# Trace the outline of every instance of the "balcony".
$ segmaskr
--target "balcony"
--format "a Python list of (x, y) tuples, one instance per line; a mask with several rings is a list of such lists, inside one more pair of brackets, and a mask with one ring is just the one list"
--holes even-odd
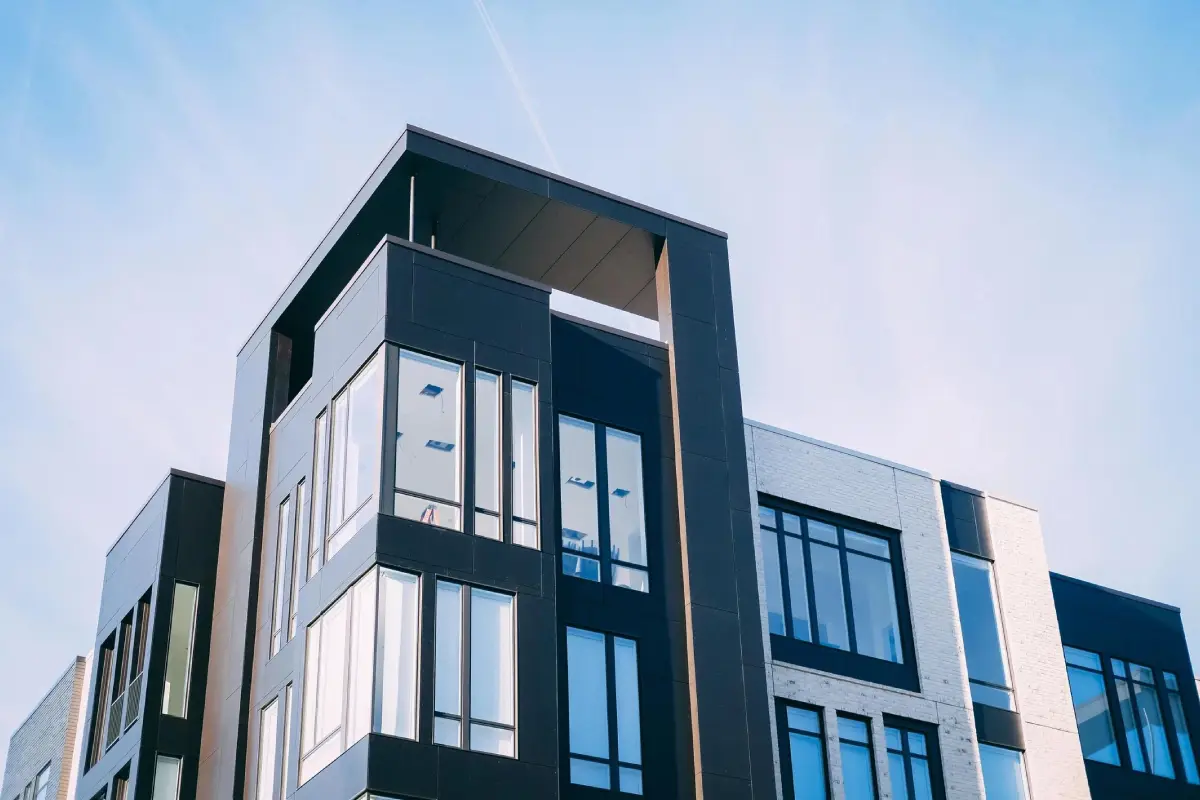
[(127, 730), (136, 722), (139, 717), (143, 678), (143, 674), (139, 673), (131, 682), (126, 690), (125, 697), (126, 709), (125, 707), (124, 729)]
[(118, 739), (122, 731), (123, 714), (126, 695), (122, 692), (112, 703), (109, 708), (105, 745), (106, 750), (112, 747)]

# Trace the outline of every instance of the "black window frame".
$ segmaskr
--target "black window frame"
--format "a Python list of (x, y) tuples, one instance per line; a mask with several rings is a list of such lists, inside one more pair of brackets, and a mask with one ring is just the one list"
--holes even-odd
[[(563, 576), (584, 582), (622, 589), (636, 595), (650, 596), (654, 591), (652, 576), (656, 573), (650, 540), (651, 530), (646, 506), (649, 500), (648, 494), (645, 433), (620, 425), (611, 425), (595, 418), (568, 412), (556, 412), (554, 420), (555, 452), (554, 467), (556, 487), (560, 495), (555, 511), (558, 531), (556, 548), (558, 553), (558, 571)], [(566, 548), (563, 543), (561, 485), (562, 487), (560, 425), (563, 417), (589, 424), (593, 427), (596, 464), (597, 535), (599, 552), (597, 556)], [(646, 564), (642, 565), (612, 558), (609, 502), (608, 450), (606, 432), (610, 429), (638, 437), (641, 467), (643, 510), (643, 522), (646, 538)], [(598, 563), (601, 578), (596, 582), (564, 572), (565, 559), (569, 555)], [(612, 571), (614, 565), (641, 573), (648, 587), (645, 592), (614, 584), (612, 580)]]
[[(795, 788), (792, 782), (793, 769), (790, 742), (790, 734), (795, 733), (818, 740), (821, 748), (821, 760), (824, 778), (825, 796), (827, 800), (832, 797), (832, 792), (827, 735), (823, 709), (809, 704), (776, 698), (776, 715), (778, 746), (780, 762), (781, 781), (785, 800), (795, 800)], [(815, 712), (817, 717), (819, 733), (789, 728), (787, 720), (787, 708)]]
[[(945, 786), (938, 734), (938, 725), (888, 714), (882, 716), (885, 730), (884, 743), (884, 754), (900, 754), (904, 760), (905, 772), (905, 780), (909, 798), (915, 797), (915, 789), (912, 773), (911, 759), (925, 759), (929, 769), (932, 793), (934, 800), (946, 800)], [(914, 733), (923, 735), (926, 743), (926, 756), (911, 754), (907, 734)], [(902, 751), (894, 750), (888, 746), (886, 732), (890, 728), (902, 732)]]
[[(837, 739), (840, 753), (845, 746), (856, 747), (863, 747), (867, 750), (871, 784), (873, 793), (872, 800), (877, 800), (880, 796), (878, 773), (875, 762), (875, 753), (873, 732), (870, 718), (848, 713), (837, 712), (836, 716), (838, 723)], [(863, 742), (844, 738), (841, 733), (840, 723), (842, 719), (865, 724), (867, 741)], [(846, 782), (846, 773), (845, 760), (841, 758), (843, 786)]]
[[(783, 592), (785, 635), (769, 632), (772, 657), (777, 660), (836, 674), (911, 691), (920, 691), (920, 680), (917, 668), (902, 550), (899, 531), (771, 496), (761, 495), (758, 502), (759, 514), (755, 517), (756, 536), (773, 535), (777, 537), (780, 585)], [(805, 556), (806, 598), (808, 602), (810, 625), (817, 625), (814, 586), (808, 528), (809, 519), (834, 526), (837, 530), (843, 600), (850, 650), (844, 650), (814, 641), (808, 642), (792, 637), (791, 591), (786, 558), (785, 537), (800, 538)], [(854, 550), (854, 554), (890, 563), (898, 622), (902, 662), (896, 663), (857, 652), (857, 644), (845, 538), (846, 529), (884, 540), (889, 544), (889, 559), (884, 559)], [(783, 530), (782, 513), (800, 516), (802, 533), (799, 537)], [(764, 528), (761, 522), (764, 508), (775, 512), (775, 529)]]
[[(1084, 752), (1083, 757), (1086, 762), (1118, 767), (1126, 766), (1128, 759), (1123, 756), (1119, 732), (1123, 732), (1123, 721), (1121, 720), (1119, 707), (1114, 715), (1114, 708), (1111, 702), (1109, 689), (1111, 681), (1111, 663), (1101, 654), (1092, 650), (1064, 645), (1064, 660), (1068, 677), (1068, 689), (1071, 696), (1073, 709), (1076, 716), (1077, 728), (1079, 727), (1078, 710), (1073, 690), (1070, 684), (1070, 676), (1072, 669), (1100, 676), (1108, 715), (1109, 726), (1117, 753), (1118, 764), (1088, 757)], [(1066, 659), (1066, 649), (1095, 656), (1101, 664), (1099, 669), (1071, 662)], [(1082, 750), (1082, 737), (1080, 742)]]

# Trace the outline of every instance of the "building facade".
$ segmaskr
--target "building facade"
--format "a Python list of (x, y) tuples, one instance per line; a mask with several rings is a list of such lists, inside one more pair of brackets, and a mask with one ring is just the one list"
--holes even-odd
[[(1151, 773), (1158, 789), (1196, 796), (1186, 767), (1197, 697), (1180, 627), (1168, 652), (1104, 641), (1051, 579), (1036, 511), (902, 466), (743, 420), (726, 237), (712, 230), (412, 127), (407, 129), (239, 352), (225, 484), (173, 473), (108, 556), (80, 800), (298, 800), (647, 797), (724, 799), (1087, 798), (1093, 771), (1088, 707), (1076, 690), (1076, 649), (1153, 665), (1166, 715), (1178, 707), (1172, 779)], [(658, 338), (636, 336), (552, 309), (553, 290), (656, 320)], [(1113, 697), (1121, 687), (1101, 668)]]
[(86, 697), (90, 660), (86, 655), (75, 658), (32, 712), (12, 735), (8, 748), (0, 797), (6, 800), (72, 800), (75, 795), (75, 772), (80, 750), (83, 702)]

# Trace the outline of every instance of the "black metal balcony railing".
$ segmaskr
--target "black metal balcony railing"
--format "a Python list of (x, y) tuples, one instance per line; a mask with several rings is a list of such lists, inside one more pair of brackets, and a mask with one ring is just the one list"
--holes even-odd
[(131, 682), (128, 687), (125, 694), (125, 709), (124, 728), (127, 729), (137, 721), (140, 711), (140, 705), (142, 690), (143, 674), (138, 674)]
[(118, 739), (122, 731), (123, 714), (125, 698), (125, 694), (123, 692), (110, 706), (109, 711), (105, 745), (106, 749), (112, 747)]

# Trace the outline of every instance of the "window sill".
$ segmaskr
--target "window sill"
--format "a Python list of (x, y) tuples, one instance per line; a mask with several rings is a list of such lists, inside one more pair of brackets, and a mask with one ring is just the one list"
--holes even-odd
[(896, 663), (816, 644), (793, 639), (775, 634), (770, 634), (771, 656), (774, 660), (833, 674), (914, 692), (920, 692), (920, 683), (915, 664), (909, 663)]

